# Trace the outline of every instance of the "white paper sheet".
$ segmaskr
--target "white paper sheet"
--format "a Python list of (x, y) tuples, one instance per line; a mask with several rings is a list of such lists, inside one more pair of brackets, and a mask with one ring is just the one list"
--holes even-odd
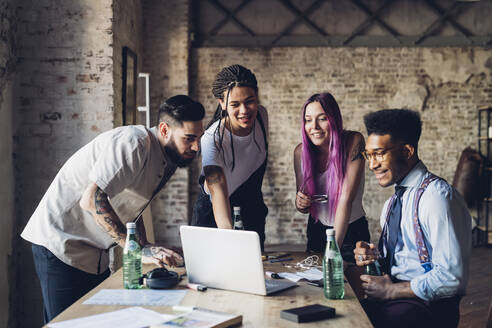
[(297, 275), (308, 280), (318, 280), (323, 279), (323, 272), (320, 270), (315, 268), (311, 268), (311, 269), (301, 272), (297, 272)]
[(299, 276), (295, 273), (283, 272), (278, 273), (278, 275), (285, 279), (287, 279), (294, 282), (297, 282), (305, 278)]
[(319, 280), (323, 278), (323, 272), (320, 270), (315, 268), (311, 268), (311, 269), (301, 272), (292, 273), (286, 272), (282, 272), (278, 273), (279, 276), (294, 282), (297, 282), (304, 279), (307, 280)]
[(239, 316), (227, 313), (218, 312), (206, 309), (200, 308), (201, 309), (196, 309), (178, 316), (174, 316), (174, 318), (165, 320), (160, 324), (157, 325), (153, 325), (149, 328), (174, 327), (181, 327), (192, 328), (190, 327), (210, 328), (215, 327), (220, 324), (232, 319), (236, 318), (237, 323), (241, 323), (242, 319), (237, 317)]
[(136, 290), (128, 289), (102, 289), (97, 293), (83, 303), (84, 304), (113, 305), (129, 305), (152, 306), (171, 306), (179, 304), (187, 292), (186, 290), (163, 290), (141, 289)]
[(159, 313), (139, 307), (133, 307), (81, 318), (48, 324), (48, 327), (53, 328), (92, 328), (96, 327), (101, 328), (111, 327), (126, 328), (136, 328), (147, 327), (151, 325), (158, 324), (163, 322), (163, 315)]

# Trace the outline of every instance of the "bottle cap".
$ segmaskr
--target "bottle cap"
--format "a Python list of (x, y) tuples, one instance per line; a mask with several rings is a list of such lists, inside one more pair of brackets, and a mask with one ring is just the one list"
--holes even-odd
[(136, 223), (134, 222), (127, 222), (126, 224), (126, 228), (129, 229), (136, 229)]
[(326, 234), (327, 236), (331, 236), (335, 235), (335, 230), (333, 229), (326, 229)]
[(240, 214), (240, 207), (238, 206), (234, 206), (233, 209), (234, 214)]

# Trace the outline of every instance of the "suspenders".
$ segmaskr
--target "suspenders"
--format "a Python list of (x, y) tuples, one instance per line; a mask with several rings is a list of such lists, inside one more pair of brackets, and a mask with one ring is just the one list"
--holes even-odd
[(429, 172), (416, 192), (413, 204), (413, 218), (412, 216), (414, 231), (415, 231), (416, 243), (420, 262), (426, 273), (432, 269), (432, 263), (426, 246), (425, 241), (420, 224), (418, 214), (418, 207), (421, 197), (423, 193), (431, 182), (440, 178)]
[[(427, 247), (425, 243), (425, 239), (423, 234), (419, 220), (418, 213), (418, 206), (422, 195), (430, 183), (436, 180), (441, 178), (429, 172), (426, 176), (421, 184), (417, 190), (414, 198), (412, 212), (412, 218), (415, 235), (417, 249), (421, 265), (427, 273), (429, 271), (432, 269), (432, 264)], [(388, 219), (389, 221), (390, 210), (395, 199), (396, 195), (393, 195), (390, 200), (387, 207), (386, 218), (385, 224), (383, 228), (382, 234), (384, 237), (387, 233)]]

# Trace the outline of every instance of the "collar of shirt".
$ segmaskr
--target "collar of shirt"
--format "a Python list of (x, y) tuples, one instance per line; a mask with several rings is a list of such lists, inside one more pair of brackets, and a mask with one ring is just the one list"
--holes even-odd
[(410, 171), (401, 182), (401, 183), (397, 185), (408, 188), (418, 188), (424, 177), (428, 171), (426, 167), (423, 163), (422, 161), (419, 161)]

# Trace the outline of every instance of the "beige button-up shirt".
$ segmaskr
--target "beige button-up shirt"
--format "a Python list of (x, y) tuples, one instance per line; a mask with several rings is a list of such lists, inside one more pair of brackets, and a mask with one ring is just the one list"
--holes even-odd
[(176, 166), (163, 151), (158, 140), (156, 127), (149, 130), (142, 126), (126, 126), (114, 129), (101, 134), (70, 157), (58, 173), (40, 202), (21, 235), (26, 240), (45, 247), (66, 264), (89, 273), (97, 274), (107, 270), (109, 259), (107, 249), (113, 244), (113, 240), (95, 221), (91, 214), (80, 207), (79, 202), (84, 191), (91, 182), (96, 183), (108, 196), (111, 204), (123, 223), (133, 220), (148, 202), (162, 179), (166, 182), (176, 170)]

